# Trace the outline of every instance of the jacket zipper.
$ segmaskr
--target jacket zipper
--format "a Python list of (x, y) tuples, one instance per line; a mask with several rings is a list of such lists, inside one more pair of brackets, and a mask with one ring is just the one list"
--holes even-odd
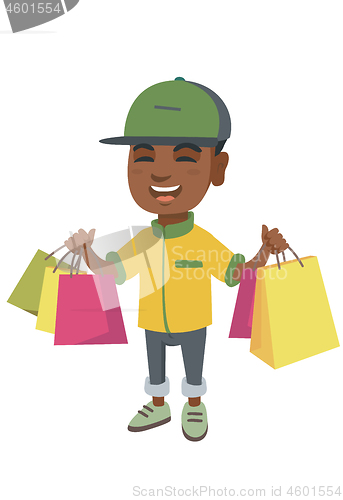
[(162, 298), (163, 316), (164, 324), (166, 332), (169, 334), (171, 333), (168, 324), (166, 311), (165, 290), (165, 281), (164, 283), (165, 277), (165, 245), (164, 228), (163, 231), (163, 243), (162, 264)]

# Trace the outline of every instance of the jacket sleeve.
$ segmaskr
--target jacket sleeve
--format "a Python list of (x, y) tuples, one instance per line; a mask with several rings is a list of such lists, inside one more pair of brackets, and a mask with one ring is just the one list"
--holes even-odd
[(232, 287), (240, 283), (232, 278), (232, 277), (238, 263), (244, 263), (245, 259), (243, 255), (239, 254), (235, 254), (224, 245), (212, 236), (208, 250), (208, 264), (210, 273), (219, 280), (226, 283), (228, 286)]
[(149, 261), (147, 257), (149, 251), (156, 241), (151, 239), (152, 232), (150, 227), (141, 231), (116, 252), (109, 252), (106, 257), (106, 260), (113, 262), (116, 266), (118, 272), (118, 276), (116, 279), (116, 284), (122, 284), (127, 280), (132, 278), (141, 272), (145, 272), (149, 265)]

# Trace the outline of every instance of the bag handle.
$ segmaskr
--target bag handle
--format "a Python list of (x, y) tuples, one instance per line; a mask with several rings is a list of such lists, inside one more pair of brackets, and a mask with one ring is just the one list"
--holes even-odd
[[(266, 245), (265, 243), (260, 250), (258, 254), (255, 262), (253, 268), (253, 273), (256, 269), (256, 267), (259, 260), (259, 258)], [(302, 266), (300, 267), (304, 267), (304, 265), (301, 260), (291, 247), (288, 247), (288, 250), (290, 250), (296, 258), (299, 263)], [(275, 253), (278, 266), (278, 269), (281, 270), (281, 267), (278, 255), (278, 253)], [(283, 259), (284, 262), (286, 262), (286, 258), (285, 253), (286, 252), (282, 251)]]
[[(288, 250), (290, 250), (296, 258), (299, 263), (302, 266), (300, 267), (304, 267), (304, 265), (301, 260), (291, 247), (288, 247)], [(276, 252), (276, 258), (278, 266), (278, 269), (281, 270), (281, 267), (278, 255)], [(286, 259), (284, 251), (282, 253), (283, 255), (283, 259), (285, 263), (286, 261)]]
[[(53, 271), (54, 274), (58, 268), (60, 264), (63, 262), (67, 255), (68, 255), (72, 252), (70, 251), (68, 251), (59, 261), (55, 267)], [(61, 246), (49, 254), (45, 259), (46, 260), (47, 260), (56, 253), (60, 250), (66, 246), (64, 245)], [(73, 256), (72, 264), (73, 264), (74, 258)]]
[(81, 258), (83, 254), (83, 248), (81, 248), (78, 259), (76, 265), (76, 275), (80, 274), (79, 273), (80, 266), (81, 260)]
[[(77, 266), (77, 270), (76, 274), (78, 274), (80, 266), (81, 260), (81, 256), (83, 252), (83, 249), (82, 251), (78, 251), (73, 254), (72, 263), (71, 261), (70, 277), (72, 277), (74, 262), (76, 255), (79, 255), (76, 268)], [(60, 259), (53, 271), (54, 274), (59, 267), (59, 266), (70, 252), (72, 251), (69, 251)], [(45, 259), (46, 260), (47, 260), (56, 253), (60, 250), (66, 246), (67, 245), (63, 245), (58, 248), (49, 254)], [(73, 234), (70, 230), (70, 235), (72, 236)]]
[(60, 250), (66, 246), (64, 245), (62, 245), (62, 246), (55, 250), (46, 257), (45, 260), (47, 260), (56, 253)]
[(60, 264), (64, 261), (65, 257), (71, 253), (71, 251), (68, 251), (59, 261), (55, 267), (53, 271), (53, 273), (55, 273), (57, 269), (58, 269)]
[(301, 260), (291, 247), (288, 247), (288, 250), (290, 250), (296, 258), (299, 263), (302, 266), (300, 267), (304, 267), (304, 265)]
[[(73, 254), (72, 263), (71, 261), (70, 276), (72, 277), (73, 270), (75, 257), (78, 255), (77, 265), (76, 263), (75, 269), (77, 269), (77, 273), (75, 274), (78, 274), (81, 260), (82, 251), (80, 252), (78, 251)], [(68, 255), (72, 252), (68, 251), (59, 261), (55, 267), (53, 271), (54, 274), (66, 257)], [(64, 245), (59, 248), (50, 254), (44, 259), (47, 260), (55, 253), (59, 250), (66, 246)]]
[[(79, 274), (79, 272), (81, 260), (84, 250), (85, 249), (81, 248), (80, 251), (76, 251), (73, 256), (71, 264), (70, 275), (71, 278), (72, 276), (74, 266), (74, 262), (76, 257), (76, 255), (78, 255), (78, 259), (75, 266), (76, 272), (76, 274)], [(64, 260), (72, 251), (70, 250), (62, 256), (62, 257), (58, 262), (53, 271), (53, 273), (55, 273), (59, 267), (60, 265)], [(101, 265), (95, 253), (91, 247), (89, 247), (89, 249), (92, 253), (100, 270), (101, 275), (104, 276), (103, 270)], [(47, 260), (56, 253), (60, 250), (66, 246), (64, 245), (61, 246), (49, 254), (45, 259), (46, 260)]]
[[(76, 256), (79, 256), (80, 250), (78, 250), (73, 254), (70, 270), (70, 277), (72, 278), (73, 271), (74, 265), (74, 263)], [(76, 265), (75, 268), (76, 270)], [(78, 263), (78, 260), (77, 261)]]

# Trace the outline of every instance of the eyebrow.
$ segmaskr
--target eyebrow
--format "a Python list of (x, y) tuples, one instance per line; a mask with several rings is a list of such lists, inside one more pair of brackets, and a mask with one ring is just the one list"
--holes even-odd
[(142, 143), (143, 144), (139, 144), (135, 146), (134, 145), (133, 151), (135, 152), (137, 150), (142, 148), (145, 149), (152, 151), (154, 151), (153, 145), (152, 147), (150, 144)]
[(179, 150), (184, 148), (188, 148), (200, 153), (201, 151), (202, 153), (202, 149), (196, 145), (191, 143), (183, 143), (178, 145), (172, 150), (175, 152), (179, 151)]

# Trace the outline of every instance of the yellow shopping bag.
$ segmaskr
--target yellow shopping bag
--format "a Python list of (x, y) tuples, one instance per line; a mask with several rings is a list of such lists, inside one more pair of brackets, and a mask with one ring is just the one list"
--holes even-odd
[[(44, 277), (40, 300), (36, 325), (36, 329), (51, 333), (55, 333), (56, 316), (58, 292), (59, 276), (62, 274), (70, 274), (70, 270), (62, 269), (57, 269), (54, 274), (53, 271), (54, 267), (46, 267)], [(79, 274), (86, 274), (88, 273), (80, 271)], [(75, 269), (72, 273), (75, 274)]]
[(310, 256), (302, 259), (303, 268), (297, 260), (288, 261), (277, 265), (266, 266), (258, 269), (256, 287), (250, 351), (273, 368), (278, 368), (340, 346), (338, 340), (317, 258)]

